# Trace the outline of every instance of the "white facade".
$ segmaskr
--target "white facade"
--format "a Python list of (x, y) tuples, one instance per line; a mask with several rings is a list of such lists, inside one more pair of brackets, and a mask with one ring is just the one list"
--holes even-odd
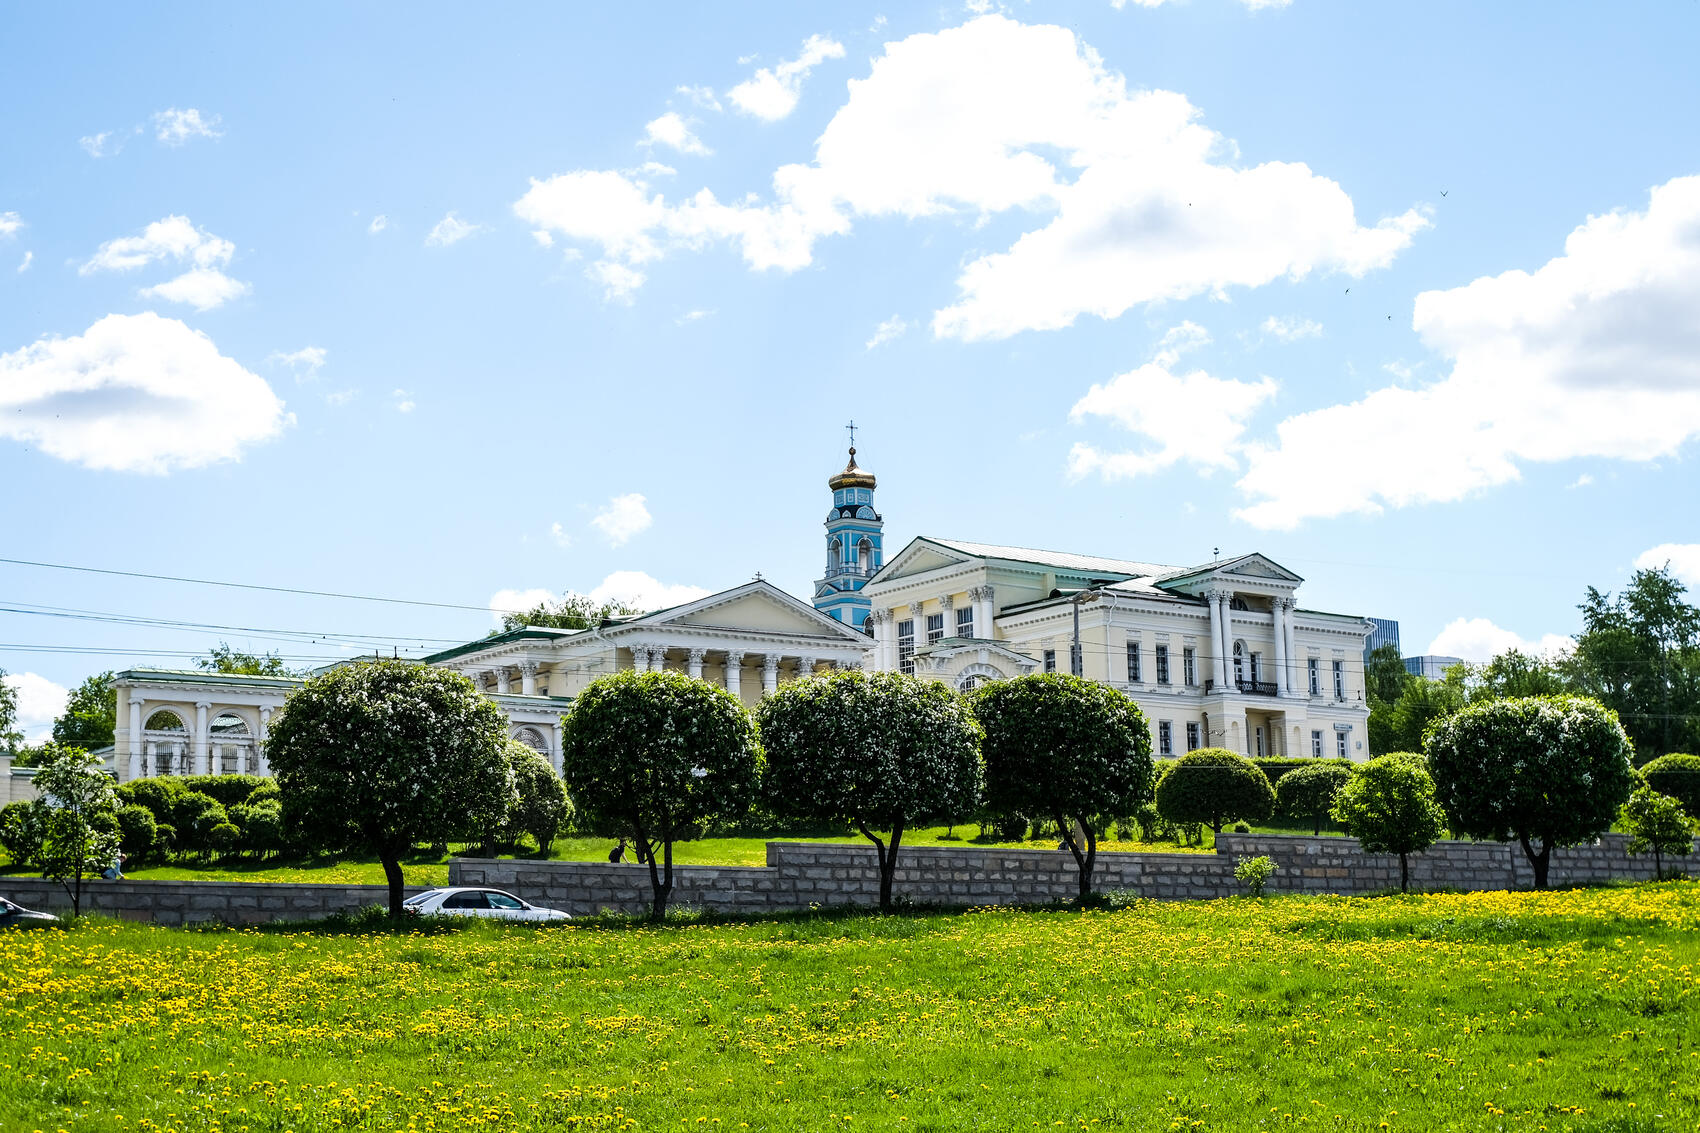
[(1362, 655), (1372, 625), (1365, 618), (1300, 609), (1295, 596), (1302, 579), (1259, 554), (1247, 554), (1194, 569), (932, 538), (916, 538), (862, 589), (872, 603), (875, 634), (869, 666), (939, 678), (962, 690), (984, 681), (1049, 670), (1069, 672), (1078, 615), (1081, 675), (1121, 688), (1139, 704), (1151, 725), (1154, 754), (1178, 755), (1197, 747), (1224, 747), (1250, 755), (1368, 758)]

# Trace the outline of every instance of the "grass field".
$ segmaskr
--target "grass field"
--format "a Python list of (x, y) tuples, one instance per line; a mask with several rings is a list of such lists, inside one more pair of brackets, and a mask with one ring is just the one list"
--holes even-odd
[(0, 934), (0, 1129), (305, 1132), (348, 1129), (952, 1130), (961, 1129), (1694, 1130), (1700, 1120), (1700, 884), (1680, 882), (1588, 891), (1369, 898), (1284, 898), (1135, 906), (1115, 911), (986, 911), (956, 915), (825, 918), (711, 926), (478, 926), (440, 935), (249, 930), (192, 931), (85, 922), (68, 931)]

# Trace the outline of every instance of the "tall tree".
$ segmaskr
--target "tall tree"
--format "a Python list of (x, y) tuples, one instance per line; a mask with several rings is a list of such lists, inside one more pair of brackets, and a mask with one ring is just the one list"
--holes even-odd
[(982, 789), (981, 731), (965, 703), (942, 683), (889, 672), (867, 673), (853, 669), (797, 681), (764, 698), (757, 711), (769, 759), (764, 792), (772, 810), (789, 817), (847, 821), (875, 846), (880, 878), (880, 905), (890, 909), (896, 864), (904, 832), (920, 820), (973, 813)]
[(1585, 626), (1567, 667), (1579, 691), (1594, 697), (1617, 712), (1642, 761), (1675, 751), (1700, 750), (1700, 610), (1683, 600), (1687, 588), (1666, 568), (1637, 571), (1629, 585), (1615, 597), (1590, 587), (1580, 608)]
[(1077, 865), (1080, 901), (1089, 898), (1097, 853), (1096, 830), (1098, 815), (1129, 815), (1150, 797), (1152, 773), (1150, 729), (1138, 706), (1129, 697), (1101, 683), (1054, 672), (989, 683), (975, 694), (970, 704), (985, 733), (983, 745), (988, 803), (993, 812), (1016, 812), (1053, 818)]
[(1564, 668), (1541, 657), (1514, 648), (1497, 655), (1474, 672), (1470, 694), (1471, 702), (1538, 696), (1563, 695), (1574, 691), (1573, 683)]
[(628, 670), (596, 679), (581, 692), (563, 722), (563, 776), (576, 807), (591, 825), (631, 836), (650, 869), (653, 920), (663, 920), (674, 882), (673, 845), (708, 822), (736, 820), (749, 810), (760, 778), (762, 754), (754, 721), (738, 699), (722, 689), (676, 672), (636, 672)]
[(42, 840), (39, 857), (44, 876), (61, 882), (72, 901), (74, 915), (79, 915), (84, 880), (114, 864), (118, 850), (117, 794), (100, 758), (78, 748), (64, 748), (40, 768), (33, 782), (42, 796), (36, 805), (43, 807)]
[(525, 611), (503, 614), (501, 632), (505, 632), (524, 627), (535, 627), (574, 630), (594, 628), (610, 617), (636, 614), (642, 612), (637, 608), (618, 601), (599, 602), (588, 596), (570, 592), (558, 602), (543, 602)]
[(0, 669), (0, 754), (13, 754), (24, 739), (18, 725), (18, 700), (16, 690), (6, 682), (6, 674), (4, 669)]
[(1365, 673), (1367, 702), (1369, 707), (1368, 738), (1372, 756), (1393, 750), (1398, 746), (1392, 722), (1394, 708), (1408, 686), (1415, 678), (1405, 667), (1397, 647), (1390, 641), (1374, 649), (1366, 659)]
[(1467, 667), (1460, 665), (1450, 668), (1441, 681), (1413, 676), (1391, 709), (1386, 743), (1393, 751), (1421, 751), (1427, 729), (1436, 721), (1448, 717), (1468, 704)]
[(391, 916), (403, 914), (403, 858), (416, 844), (437, 842), (464, 828), (500, 824), (512, 793), (505, 715), (461, 674), (402, 661), (376, 661), (338, 667), (310, 679), (292, 693), (271, 724), (268, 754), (290, 824), (315, 851), (368, 853), (381, 860), (388, 885)]
[(89, 676), (70, 694), (64, 713), (54, 721), (51, 738), (59, 745), (93, 750), (113, 745), (117, 716), (117, 697), (113, 684), (114, 672), (109, 671)]
[(221, 674), (278, 677), (295, 677), (303, 675), (305, 671), (288, 668), (280, 656), (274, 652), (256, 655), (235, 650), (225, 642), (221, 642), (204, 657), (196, 658), (195, 663), (200, 670)]

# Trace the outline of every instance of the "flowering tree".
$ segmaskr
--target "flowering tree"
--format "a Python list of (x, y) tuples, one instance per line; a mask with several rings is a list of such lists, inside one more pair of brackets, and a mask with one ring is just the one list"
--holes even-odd
[(1243, 755), (1221, 748), (1202, 748), (1185, 754), (1168, 766), (1159, 778), (1156, 790), (1156, 803), (1161, 816), (1176, 824), (1208, 824), (1216, 834), (1229, 821), (1262, 822), (1273, 813), (1275, 793), (1263, 771)]
[(630, 835), (649, 868), (652, 886), (652, 917), (662, 921), (673, 885), (673, 843), (703, 823), (742, 817), (753, 800), (761, 772), (762, 753), (753, 720), (736, 697), (705, 682), (674, 672), (637, 672), (627, 670), (594, 680), (579, 696), (564, 720), (563, 775), (578, 811), (592, 823)]
[(1332, 814), (1368, 853), (1397, 853), (1400, 861), (1402, 891), (1408, 891), (1408, 855), (1428, 849), (1445, 832), (1445, 814), (1435, 798), (1435, 786), (1420, 757), (1409, 753), (1392, 753), (1372, 760), (1354, 770), (1333, 801)]
[(507, 746), (507, 753), (514, 776), (514, 797), (507, 819), (507, 828), (514, 836), (522, 832), (532, 835), (543, 857), (549, 857), (553, 840), (560, 828), (572, 816), (573, 808), (561, 779), (543, 756), (525, 744), (510, 739)]
[(1536, 889), (1546, 887), (1552, 848), (1592, 841), (1608, 831), (1634, 786), (1630, 743), (1614, 712), (1590, 698), (1561, 696), (1510, 699), (1476, 704), (1432, 725), (1425, 741), (1428, 768), (1437, 788), (1437, 797), (1456, 833), (1479, 839), (1518, 842), (1533, 870)]
[(96, 875), (113, 864), (118, 852), (117, 794), (100, 758), (78, 748), (66, 747), (38, 771), (34, 783), (41, 796), (35, 805), (41, 808), (41, 843), (37, 854), (44, 876), (61, 882), (72, 902), (74, 915), (79, 915), (84, 877)]
[(839, 671), (792, 683), (764, 699), (757, 711), (769, 760), (765, 788), (773, 811), (796, 818), (849, 821), (875, 846), (879, 866), (881, 908), (891, 907), (894, 874), (904, 831), (922, 818), (970, 814), (978, 801), (983, 783), (979, 727), (964, 702), (941, 683), (892, 672)]
[(416, 844), (444, 840), (454, 831), (502, 821), (512, 789), (506, 750), (506, 720), (499, 707), (459, 674), (403, 661), (379, 661), (338, 667), (308, 680), (289, 696), (281, 713), (273, 718), (267, 751), (290, 822), (310, 848), (331, 852), (353, 851), (378, 856), (388, 882), (390, 915), (402, 916), (404, 881), (400, 861)]
[(1040, 814), (1054, 818), (1077, 864), (1080, 900), (1089, 898), (1096, 857), (1096, 815), (1128, 815), (1150, 796), (1152, 771), (1149, 728), (1138, 706), (1117, 690), (1074, 676), (1049, 672), (989, 683), (974, 694), (971, 705), (985, 732), (984, 750), (988, 801), (992, 811)]

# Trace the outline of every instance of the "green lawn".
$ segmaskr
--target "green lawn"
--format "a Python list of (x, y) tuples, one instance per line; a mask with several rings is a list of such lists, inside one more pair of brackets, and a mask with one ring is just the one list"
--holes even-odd
[(162, 929), (87, 920), (66, 932), (0, 933), (0, 1127), (9, 1130), (290, 1131), (409, 1129), (885, 1130), (1046, 1129), (1691, 1130), (1700, 1122), (1700, 884), (1682, 882), (1573, 892), (1140, 903), (1115, 912), (1001, 911), (907, 917), (852, 916), (658, 928), (583, 923), (560, 927), (477, 925), (441, 935)]

